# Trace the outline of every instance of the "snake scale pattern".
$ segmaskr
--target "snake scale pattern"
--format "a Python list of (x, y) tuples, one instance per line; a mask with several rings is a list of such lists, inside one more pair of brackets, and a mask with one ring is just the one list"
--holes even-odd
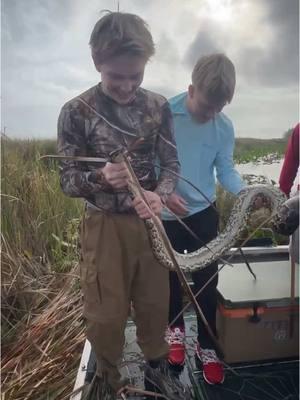
[[(252, 185), (244, 188), (239, 194), (235, 202), (225, 229), (214, 239), (205, 246), (193, 252), (185, 254), (181, 254), (173, 250), (176, 259), (181, 269), (185, 272), (192, 272), (196, 270), (203, 269), (222, 256), (228, 250), (233, 246), (246, 226), (249, 218), (254, 209), (254, 202), (257, 196), (261, 196), (264, 202), (270, 210), (272, 215), (276, 215), (280, 207), (282, 206), (286, 199), (285, 195), (277, 188), (271, 185)], [(147, 227), (152, 249), (157, 260), (165, 267), (171, 270), (175, 267), (167, 252), (160, 234), (153, 220), (149, 219), (145, 222)]]
[(280, 234), (288, 236), (293, 234), (299, 226), (299, 191), (296, 195), (290, 198), (286, 201), (283, 204), (279, 209), (274, 218), (272, 222), (272, 227), (274, 231)]

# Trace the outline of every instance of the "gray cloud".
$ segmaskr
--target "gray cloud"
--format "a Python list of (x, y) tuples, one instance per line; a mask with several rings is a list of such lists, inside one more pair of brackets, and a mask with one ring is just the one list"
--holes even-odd
[[(261, 12), (261, 16), (257, 16), (257, 25), (249, 28), (249, 36), (242, 41), (238, 37), (234, 26), (228, 26), (226, 30), (213, 21), (201, 19), (199, 23), (200, 27), (193, 41), (184, 55), (183, 62), (192, 67), (200, 55), (221, 51), (228, 54), (236, 64), (239, 75), (249, 83), (277, 87), (299, 84), (299, 4), (298, 0), (252, 0), (252, 6)], [(262, 30), (267, 27), (271, 34), (271, 38), (266, 38)], [(247, 15), (242, 15), (240, 23), (247, 22)]]
[(245, 76), (252, 81), (268, 86), (279, 87), (286, 85), (290, 85), (299, 84), (299, 4), (298, 0), (264, 0), (264, 4), (266, 12), (262, 23), (269, 25), (272, 29), (271, 43), (263, 48), (247, 45), (239, 52), (239, 64)]
[[(263, 135), (280, 136), (281, 129), (286, 130), (297, 121), (298, 78), (296, 73), (298, 62), (298, 9), (297, 0), (232, 0), (231, 7), (234, 11), (231, 21), (217, 20), (215, 14), (209, 11), (211, 0), (191, 0), (184, 2), (177, 0), (166, 2), (159, 0), (120, 0), (120, 11), (136, 13), (148, 22), (156, 44), (157, 52), (147, 67), (143, 86), (169, 97), (186, 89), (190, 79), (191, 69), (200, 54), (217, 51), (224, 51), (233, 59), (238, 71), (238, 85), (235, 98), (228, 110), (237, 125), (237, 132), (246, 135), (253, 132), (256, 137)], [(88, 44), (90, 33), (103, 9), (117, 10), (118, 0), (2, 0), (2, 124), (7, 126), (7, 133), (22, 137), (26, 136), (45, 137), (55, 135), (58, 112), (64, 102), (97, 83), (101, 79), (93, 65)], [(282, 94), (283, 87), (288, 87), (291, 95)], [(253, 95), (248, 96), (253, 86)], [(248, 125), (254, 128), (246, 130)], [(246, 5), (247, 12), (243, 11)]]
[(155, 56), (162, 62), (164, 63), (176, 65), (180, 60), (180, 58), (177, 47), (176, 46), (176, 42), (169, 37), (170, 36), (165, 33), (163, 33), (160, 37), (156, 44), (156, 52)]
[(197, 33), (195, 39), (188, 48), (184, 56), (183, 62), (187, 64), (191, 68), (194, 66), (199, 57), (206, 54), (223, 51), (222, 46), (222, 41), (220, 33), (216, 23), (208, 21), (201, 20), (201, 27)]
[(3, 33), (4, 37), (3, 44), (9, 47), (13, 45), (25, 51), (29, 44), (32, 51), (35, 48), (40, 48), (42, 44), (47, 47), (49, 42), (49, 38), (60, 34), (61, 30), (72, 23), (72, 4), (70, 0), (59, 1), (33, 0), (25, 2), (17, 0), (4, 0), (2, 3), (2, 9)]
[(160, 86), (151, 86), (151, 91), (158, 93), (159, 93), (168, 99), (174, 96), (178, 93), (171, 88), (166, 86), (162, 86), (162, 85)]

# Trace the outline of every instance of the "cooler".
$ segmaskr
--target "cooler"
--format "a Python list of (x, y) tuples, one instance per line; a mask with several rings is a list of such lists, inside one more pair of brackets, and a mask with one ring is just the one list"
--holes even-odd
[(259, 256), (254, 262), (250, 262), (250, 266), (257, 277), (257, 281), (250, 273), (245, 262), (237, 262), (233, 267), (227, 266), (219, 273), (217, 326), (220, 343), (225, 353), (225, 361), (229, 363), (258, 361), (265, 360), (284, 359), (299, 356), (299, 265), (296, 264), (295, 294), (295, 301), (291, 305), (291, 265), (290, 260), (270, 254), (269, 260), (259, 261)]

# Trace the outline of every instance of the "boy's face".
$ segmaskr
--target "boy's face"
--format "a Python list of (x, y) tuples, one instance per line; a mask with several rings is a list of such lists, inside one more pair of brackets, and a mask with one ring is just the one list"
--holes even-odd
[(141, 84), (143, 80), (145, 66), (147, 61), (142, 57), (126, 55), (120, 55), (122, 56), (115, 57), (100, 65), (97, 65), (97, 69), (101, 74), (103, 92), (120, 104), (123, 105), (129, 104), (135, 97), (136, 91)]
[(191, 84), (188, 89), (188, 108), (189, 112), (193, 115), (194, 119), (200, 123), (204, 123), (214, 118), (217, 113), (221, 112), (223, 108), (226, 104), (226, 101), (219, 104), (213, 104), (209, 102), (201, 91)]

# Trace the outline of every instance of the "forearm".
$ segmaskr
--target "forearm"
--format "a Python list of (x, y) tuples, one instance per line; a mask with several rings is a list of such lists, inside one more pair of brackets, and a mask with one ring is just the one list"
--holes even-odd
[(298, 171), (299, 165), (299, 139), (292, 136), (289, 141), (284, 160), (280, 175), (279, 182), (280, 189), (288, 196), (289, 196), (292, 187)]
[(161, 129), (160, 134), (158, 138), (157, 145), (157, 152), (159, 159), (161, 169), (160, 169), (159, 173), (157, 186), (155, 191), (164, 201), (175, 189), (176, 185), (180, 171), (180, 164), (179, 162), (174, 133), (174, 129), (172, 115), (168, 103), (166, 103), (163, 109), (163, 113)]
[(229, 147), (222, 152), (218, 154), (215, 164), (216, 168), (216, 175), (218, 180), (224, 189), (229, 192), (234, 194), (238, 194), (246, 185), (238, 172), (235, 168), (233, 160), (233, 146)]
[(290, 168), (283, 166), (283, 168), (280, 175), (279, 182), (280, 189), (288, 196), (289, 196), (294, 181), (297, 174), (297, 169)]
[(180, 173), (180, 165), (178, 160), (177, 159), (172, 162), (171, 160), (167, 165), (161, 165), (161, 169), (157, 185), (155, 192), (164, 200), (171, 194), (174, 192), (178, 178), (178, 176)]
[(238, 172), (235, 168), (233, 158), (235, 140), (234, 139), (234, 131), (232, 125), (230, 130), (229, 128), (226, 139), (222, 145), (216, 157), (215, 164), (217, 174), (217, 178), (220, 183), (224, 188), (226, 190), (233, 194), (238, 194), (246, 185)]
[[(73, 197), (88, 197), (99, 192), (99, 191), (107, 189), (107, 184), (101, 171), (102, 164), (99, 164), (99, 168), (95, 171), (95, 167), (90, 168), (87, 163), (63, 160), (60, 164), (60, 182), (63, 192), (67, 195)], [(69, 103), (62, 108), (58, 121), (58, 132), (57, 151), (60, 156), (86, 156), (86, 141), (84, 127), (84, 119), (80, 118), (80, 115)]]
[(98, 193), (102, 191), (107, 191), (109, 187), (105, 180), (103, 175), (99, 172), (93, 171), (84, 171), (78, 170), (74, 168), (62, 168), (60, 175), (60, 181), (61, 187), (63, 191), (67, 196), (74, 197), (81, 197), (85, 198)]
[(246, 185), (237, 171), (232, 167), (232, 169), (227, 169), (220, 174), (217, 175), (218, 180), (224, 189), (229, 192), (233, 194), (238, 194)]

